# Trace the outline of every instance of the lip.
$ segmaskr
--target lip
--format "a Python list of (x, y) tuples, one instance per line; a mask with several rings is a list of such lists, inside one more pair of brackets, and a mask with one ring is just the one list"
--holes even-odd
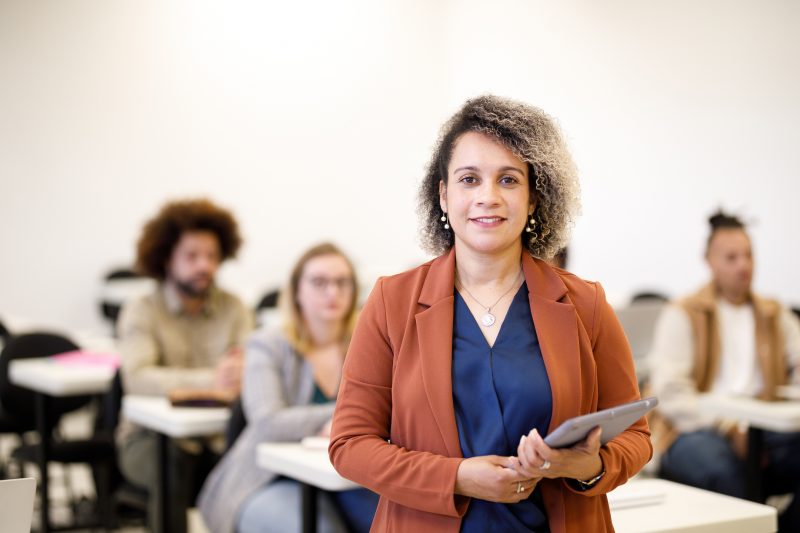
[(497, 216), (484, 216), (480, 217), (469, 218), (468, 220), (473, 223), (482, 228), (493, 228), (498, 226), (507, 220), (505, 218)]

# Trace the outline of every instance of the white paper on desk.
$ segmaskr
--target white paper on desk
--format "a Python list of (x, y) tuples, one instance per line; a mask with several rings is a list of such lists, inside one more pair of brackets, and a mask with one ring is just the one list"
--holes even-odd
[(327, 449), (331, 440), (327, 437), (313, 436), (302, 438), (301, 445), (306, 448), (310, 449), (327, 450)]
[(618, 487), (611, 492), (607, 494), (610, 509), (615, 510), (660, 504), (665, 500), (665, 492), (656, 489), (639, 487), (636, 483), (629, 484)]

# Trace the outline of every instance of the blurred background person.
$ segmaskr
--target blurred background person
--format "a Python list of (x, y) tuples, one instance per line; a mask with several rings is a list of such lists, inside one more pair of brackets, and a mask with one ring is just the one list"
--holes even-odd
[[(747, 430), (734, 420), (718, 420), (700, 413), (696, 403), (699, 392), (755, 397), (768, 400), (776, 400), (776, 388), (791, 381), (797, 383), (800, 360), (800, 324), (790, 310), (776, 301), (756, 295), (752, 289), (754, 260), (751, 240), (742, 221), (721, 211), (710, 217), (710, 233), (707, 241), (705, 259), (711, 273), (711, 281), (698, 291), (665, 308), (657, 324), (652, 352), (649, 357), (652, 391), (661, 399), (653, 424), (654, 446), (663, 453), (660, 465), (661, 476), (674, 481), (743, 498), (748, 494), (744, 460), (747, 446)], [(800, 434), (764, 431), (763, 484), (766, 494), (796, 493), (793, 502), (780, 518), (781, 531), (800, 531)]]
[[(130, 302), (123, 308), (118, 325), (122, 384), (126, 394), (165, 395), (180, 389), (214, 389), (229, 398), (239, 394), (242, 366), (242, 346), (252, 327), (252, 314), (237, 297), (215, 286), (215, 275), (222, 262), (235, 256), (241, 244), (238, 226), (231, 213), (206, 199), (169, 202), (144, 227), (137, 247), (137, 268), (158, 281), (156, 292)], [(131, 483), (150, 490), (148, 513), (151, 522), (158, 514), (155, 486), (157, 479), (157, 434), (122, 419), (117, 435), (119, 460), (122, 473)], [(216, 455), (204, 442), (184, 440), (171, 447), (170, 468), (176, 469), (175, 478), (186, 481), (176, 485), (173, 498), (189, 507), (204, 477), (215, 461)], [(176, 523), (171, 525), (171, 531), (185, 531), (185, 516), (175, 516)]]
[[(247, 425), (230, 450), (210, 474), (199, 497), (198, 505), (206, 523), (214, 533), (300, 532), (301, 490), (297, 481), (281, 477), (256, 465), (256, 447), (260, 442), (299, 441), (308, 436), (328, 436), (344, 360), (357, 315), (358, 287), (356, 275), (350, 260), (334, 244), (324, 243), (307, 250), (296, 263), (280, 299), (283, 316), (283, 327), (262, 329), (253, 335), (247, 344), (242, 401)], [(318, 526), (321, 532), (369, 531), (378, 496), (363, 489), (328, 494), (320, 491)]]

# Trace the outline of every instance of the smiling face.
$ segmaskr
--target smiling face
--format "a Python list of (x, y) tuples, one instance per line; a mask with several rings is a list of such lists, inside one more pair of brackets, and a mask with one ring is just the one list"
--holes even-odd
[(464, 247), (483, 255), (502, 254), (516, 248), (521, 251), (521, 237), (529, 216), (536, 208), (529, 189), (528, 165), (517, 157), (507, 148), (489, 136), (475, 132), (468, 132), (457, 138), (447, 170), (447, 183), (440, 182), (440, 206), (447, 214), (455, 239), (456, 248)]

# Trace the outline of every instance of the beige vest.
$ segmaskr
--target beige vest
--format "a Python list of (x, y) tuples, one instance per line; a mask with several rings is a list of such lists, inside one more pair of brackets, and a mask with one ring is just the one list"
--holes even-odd
[[(715, 289), (710, 283), (694, 294), (684, 298), (676, 303), (688, 314), (692, 328), (694, 344), (694, 363), (691, 373), (697, 392), (709, 392), (719, 369), (721, 353), (721, 345)], [(751, 293), (750, 300), (754, 310), (756, 350), (764, 385), (760, 398), (766, 400), (776, 400), (776, 387), (785, 384), (788, 378), (784, 350), (784, 342), (780, 326), (780, 306), (776, 301), (761, 298)], [(677, 437), (677, 433), (668, 421), (655, 410), (648, 417), (654, 447), (658, 453), (664, 452)]]
[[(694, 361), (692, 377), (699, 392), (709, 392), (719, 368), (721, 345), (715, 292), (712, 285), (708, 285), (696, 293), (677, 303), (689, 316), (694, 337)], [(780, 307), (777, 302), (751, 295), (756, 327), (755, 335), (757, 356), (765, 387), (759, 397), (766, 400), (774, 400), (776, 387), (786, 383), (787, 373), (784, 354), (784, 345), (780, 325)]]

